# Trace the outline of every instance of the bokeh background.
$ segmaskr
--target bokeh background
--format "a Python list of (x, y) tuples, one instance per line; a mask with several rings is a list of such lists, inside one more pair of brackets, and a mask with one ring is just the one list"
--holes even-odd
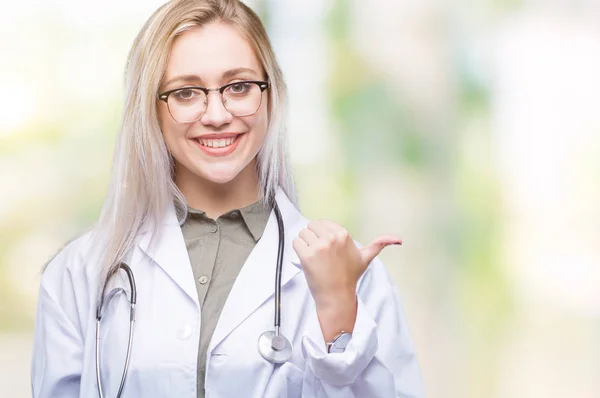
[[(291, 151), (303, 212), (311, 218), (331, 218), (346, 226), (357, 239), (365, 243), (380, 233), (396, 233), (404, 239), (403, 247), (386, 249), (381, 255), (401, 291), (429, 397), (471, 398), (538, 397), (600, 398), (600, 2), (589, 0), (369, 0), (247, 0), (264, 19), (289, 86)], [(62, 245), (96, 220), (105, 193), (123, 100), (122, 78), (127, 52), (143, 22), (164, 0), (32, 0), (12, 3), (0, 13), (0, 345), (0, 396), (29, 397), (29, 369), (40, 268)]]

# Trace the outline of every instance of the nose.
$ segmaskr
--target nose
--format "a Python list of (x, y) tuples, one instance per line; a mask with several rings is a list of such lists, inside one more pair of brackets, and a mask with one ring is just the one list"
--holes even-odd
[(219, 92), (209, 92), (207, 99), (206, 111), (201, 117), (200, 121), (203, 125), (217, 127), (227, 124), (231, 122), (233, 118), (232, 114), (228, 112), (223, 103), (221, 96)]

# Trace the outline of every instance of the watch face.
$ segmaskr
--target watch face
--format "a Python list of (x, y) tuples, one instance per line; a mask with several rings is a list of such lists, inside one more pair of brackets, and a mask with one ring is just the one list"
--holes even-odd
[(330, 348), (329, 352), (332, 353), (340, 353), (344, 352), (348, 344), (352, 337), (352, 333), (343, 333), (335, 339)]

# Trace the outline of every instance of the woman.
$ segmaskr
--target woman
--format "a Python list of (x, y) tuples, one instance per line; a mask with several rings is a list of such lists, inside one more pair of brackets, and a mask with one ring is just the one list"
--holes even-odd
[[(298, 212), (283, 127), (286, 93), (282, 75), (261, 22), (250, 9), (237, 0), (175, 0), (159, 8), (143, 27), (130, 52), (126, 75), (126, 101), (110, 187), (97, 225), (66, 247), (45, 267), (41, 282), (32, 371), (33, 397), (119, 396), (136, 397), (410, 397), (423, 395), (418, 366), (397, 292), (380, 261), (374, 258), (384, 247), (401, 241), (385, 235), (360, 250), (342, 227), (328, 220), (309, 222)], [(283, 226), (280, 281), (281, 336), (273, 337), (276, 269), (279, 255), (279, 225)], [(136, 307), (135, 323), (128, 322), (131, 307)]]

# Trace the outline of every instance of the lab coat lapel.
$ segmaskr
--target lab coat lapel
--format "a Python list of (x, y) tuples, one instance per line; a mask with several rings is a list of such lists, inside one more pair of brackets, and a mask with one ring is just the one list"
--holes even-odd
[[(274, 295), (278, 245), (278, 227), (274, 211), (272, 211), (262, 236), (243, 266), (231, 290), (217, 324), (208, 349), (210, 352), (251, 314)], [(299, 212), (289, 200), (282, 190), (278, 190), (276, 197), (282, 216), (285, 232), (285, 239), (282, 272), (282, 287), (294, 277), (299, 271), (299, 259), (292, 246), (292, 242), (297, 235), (296, 231), (304, 219)]]
[(193, 274), (189, 257), (179, 222), (176, 215), (174, 206), (168, 206), (162, 224), (160, 236), (156, 242), (152, 242), (151, 229), (147, 228), (146, 232), (143, 232), (139, 241), (139, 246), (155, 263), (159, 265), (168, 276), (198, 305), (197, 291), (195, 286)]

